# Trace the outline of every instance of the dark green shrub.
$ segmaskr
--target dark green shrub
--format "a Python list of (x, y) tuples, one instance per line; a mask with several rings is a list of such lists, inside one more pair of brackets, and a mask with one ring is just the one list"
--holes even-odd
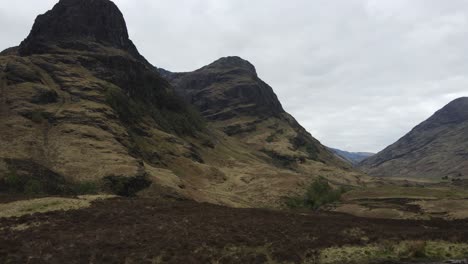
[(59, 178), (50, 177), (50, 175), (44, 175), (39, 172), (35, 175), (23, 174), (17, 174), (15, 170), (10, 170), (0, 183), (1, 184), (0, 189), (3, 191), (10, 193), (33, 194), (46, 194), (53, 195), (66, 194), (70, 193), (70, 188), (67, 187), (66, 183)]
[(346, 191), (342, 188), (338, 189), (333, 189), (330, 185), (327, 180), (321, 177), (313, 182), (306, 190), (306, 192), (303, 197), (287, 197), (285, 203), (287, 207), (294, 208), (310, 208), (315, 210), (325, 205), (337, 202), (341, 199), (341, 195)]
[(79, 183), (75, 183), (72, 187), (72, 192), (76, 195), (82, 195), (95, 194), (99, 193), (100, 189), (100, 186), (95, 182), (81, 182)]
[(7, 173), (7, 174), (4, 180), (5, 184), (5, 189), (9, 190), (7, 191), (21, 192), (24, 190), (24, 186), (25, 182), (24, 181), (15, 171), (11, 170)]
[[(109, 86), (106, 93), (106, 101), (117, 113), (122, 120), (130, 126), (134, 126), (141, 121), (143, 117), (147, 116), (153, 119), (161, 128), (167, 132), (173, 132), (180, 135), (188, 135), (193, 136), (198, 131), (202, 130), (206, 125), (204, 120), (197, 110), (185, 103), (175, 95), (168, 92), (158, 91), (160, 92), (153, 91), (147, 94), (148, 98), (138, 94), (138, 97), (132, 98), (124, 93), (119, 87)], [(156, 100), (151, 102), (150, 97), (157, 97), (160, 101), (160, 105)]]
[(131, 124), (140, 120), (144, 113), (144, 109), (138, 105), (135, 101), (131, 100), (126, 94), (124, 94), (122, 90), (116, 87), (109, 87), (106, 92), (106, 100), (109, 105), (114, 109), (122, 120), (127, 123)]
[(266, 142), (270, 143), (274, 141), (275, 140), (275, 136), (276, 135), (272, 134), (270, 135), (266, 138)]
[(24, 188), (24, 193), (32, 195), (33, 194), (43, 194), (44, 191), (44, 187), (43, 187), (41, 182), (35, 179), (30, 179), (25, 183)]
[(285, 201), (285, 205), (290, 208), (305, 208), (306, 206), (305, 201), (303, 197), (286, 197)]
[(48, 119), (48, 118), (47, 114), (41, 111), (37, 110), (37, 111), (32, 112), (30, 116), (31, 121), (38, 124), (42, 123)]
[(4, 180), (4, 184), (3, 188), (8, 192), (18, 193), (31, 194), (40, 194), (44, 193), (44, 187), (41, 181), (37, 179), (19, 175), (14, 171), (9, 171)]
[(310, 159), (315, 160), (319, 159), (318, 158), (318, 152), (319, 152), (316, 146), (311, 143), (310, 143), (305, 146), (305, 148), (307, 153)]
[(117, 195), (122, 196), (131, 197), (136, 195), (136, 193), (150, 186), (152, 183), (144, 174), (139, 176), (132, 177), (118, 176), (108, 176), (104, 178), (104, 187), (109, 191)]

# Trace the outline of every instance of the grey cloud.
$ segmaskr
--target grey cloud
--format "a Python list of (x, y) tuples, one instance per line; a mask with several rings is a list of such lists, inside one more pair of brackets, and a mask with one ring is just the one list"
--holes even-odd
[[(252, 62), (256, 67), (260, 77), (272, 86), (286, 109), (317, 138), (327, 145), (353, 151), (378, 151), (392, 143), (434, 112), (456, 97), (468, 95), (468, 53), (464, 51), (468, 45), (468, 1), (462, 0), (441, 1), (437, 0), (280, 0), (181, 0), (177, 1), (159, 0), (114, 0), (126, 17), (130, 35), (143, 55), (156, 66), (175, 71), (188, 71), (201, 67), (222, 56), (238, 55)], [(27, 35), (36, 15), (50, 8), (57, 1), (49, 0), (24, 0), (15, 2), (0, 0), (0, 22), (3, 26), (0, 47), (5, 48), (17, 44)]]

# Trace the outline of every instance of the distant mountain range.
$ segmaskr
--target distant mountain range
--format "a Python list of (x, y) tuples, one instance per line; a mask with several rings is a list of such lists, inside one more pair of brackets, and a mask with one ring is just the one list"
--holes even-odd
[(409, 178), (433, 178), (438, 179), (447, 177), (450, 178), (461, 178), (468, 177), (468, 97), (462, 97), (453, 101), (438, 111), (428, 119), (417, 126), (407, 134), (396, 142), (377, 154), (361, 162), (358, 166), (370, 175), (379, 176)]
[(331, 151), (336, 155), (341, 158), (350, 163), (354, 165), (356, 165), (362, 161), (374, 155), (375, 155), (375, 153), (365, 152), (349, 152), (334, 148), (327, 148)]

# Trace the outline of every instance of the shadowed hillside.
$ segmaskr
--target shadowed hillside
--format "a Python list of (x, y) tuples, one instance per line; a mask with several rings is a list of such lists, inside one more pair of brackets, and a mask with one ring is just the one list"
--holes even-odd
[(455, 100), (451, 102), (428, 119), (417, 126), (410, 132), (393, 144), (381, 152), (361, 163), (360, 167), (371, 175), (378, 176), (406, 177), (411, 178), (428, 178), (439, 179), (443, 178), (460, 179), (468, 177), (468, 98), (464, 97)]

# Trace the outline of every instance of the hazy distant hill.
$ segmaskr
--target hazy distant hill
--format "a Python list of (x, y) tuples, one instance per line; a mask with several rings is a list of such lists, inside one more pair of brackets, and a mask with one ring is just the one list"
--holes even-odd
[(468, 97), (462, 97), (451, 102), (428, 119), (417, 126), (410, 132), (396, 142), (379, 153), (363, 161), (360, 165), (361, 168), (371, 175), (378, 176), (411, 177), (426, 177), (439, 178), (447, 176), (456, 178), (468, 176)]
[(355, 165), (359, 163), (365, 159), (375, 155), (375, 153), (365, 152), (350, 152), (337, 149), (333, 148), (327, 148), (330, 150), (335, 154), (341, 158), (349, 162), (354, 165)]

